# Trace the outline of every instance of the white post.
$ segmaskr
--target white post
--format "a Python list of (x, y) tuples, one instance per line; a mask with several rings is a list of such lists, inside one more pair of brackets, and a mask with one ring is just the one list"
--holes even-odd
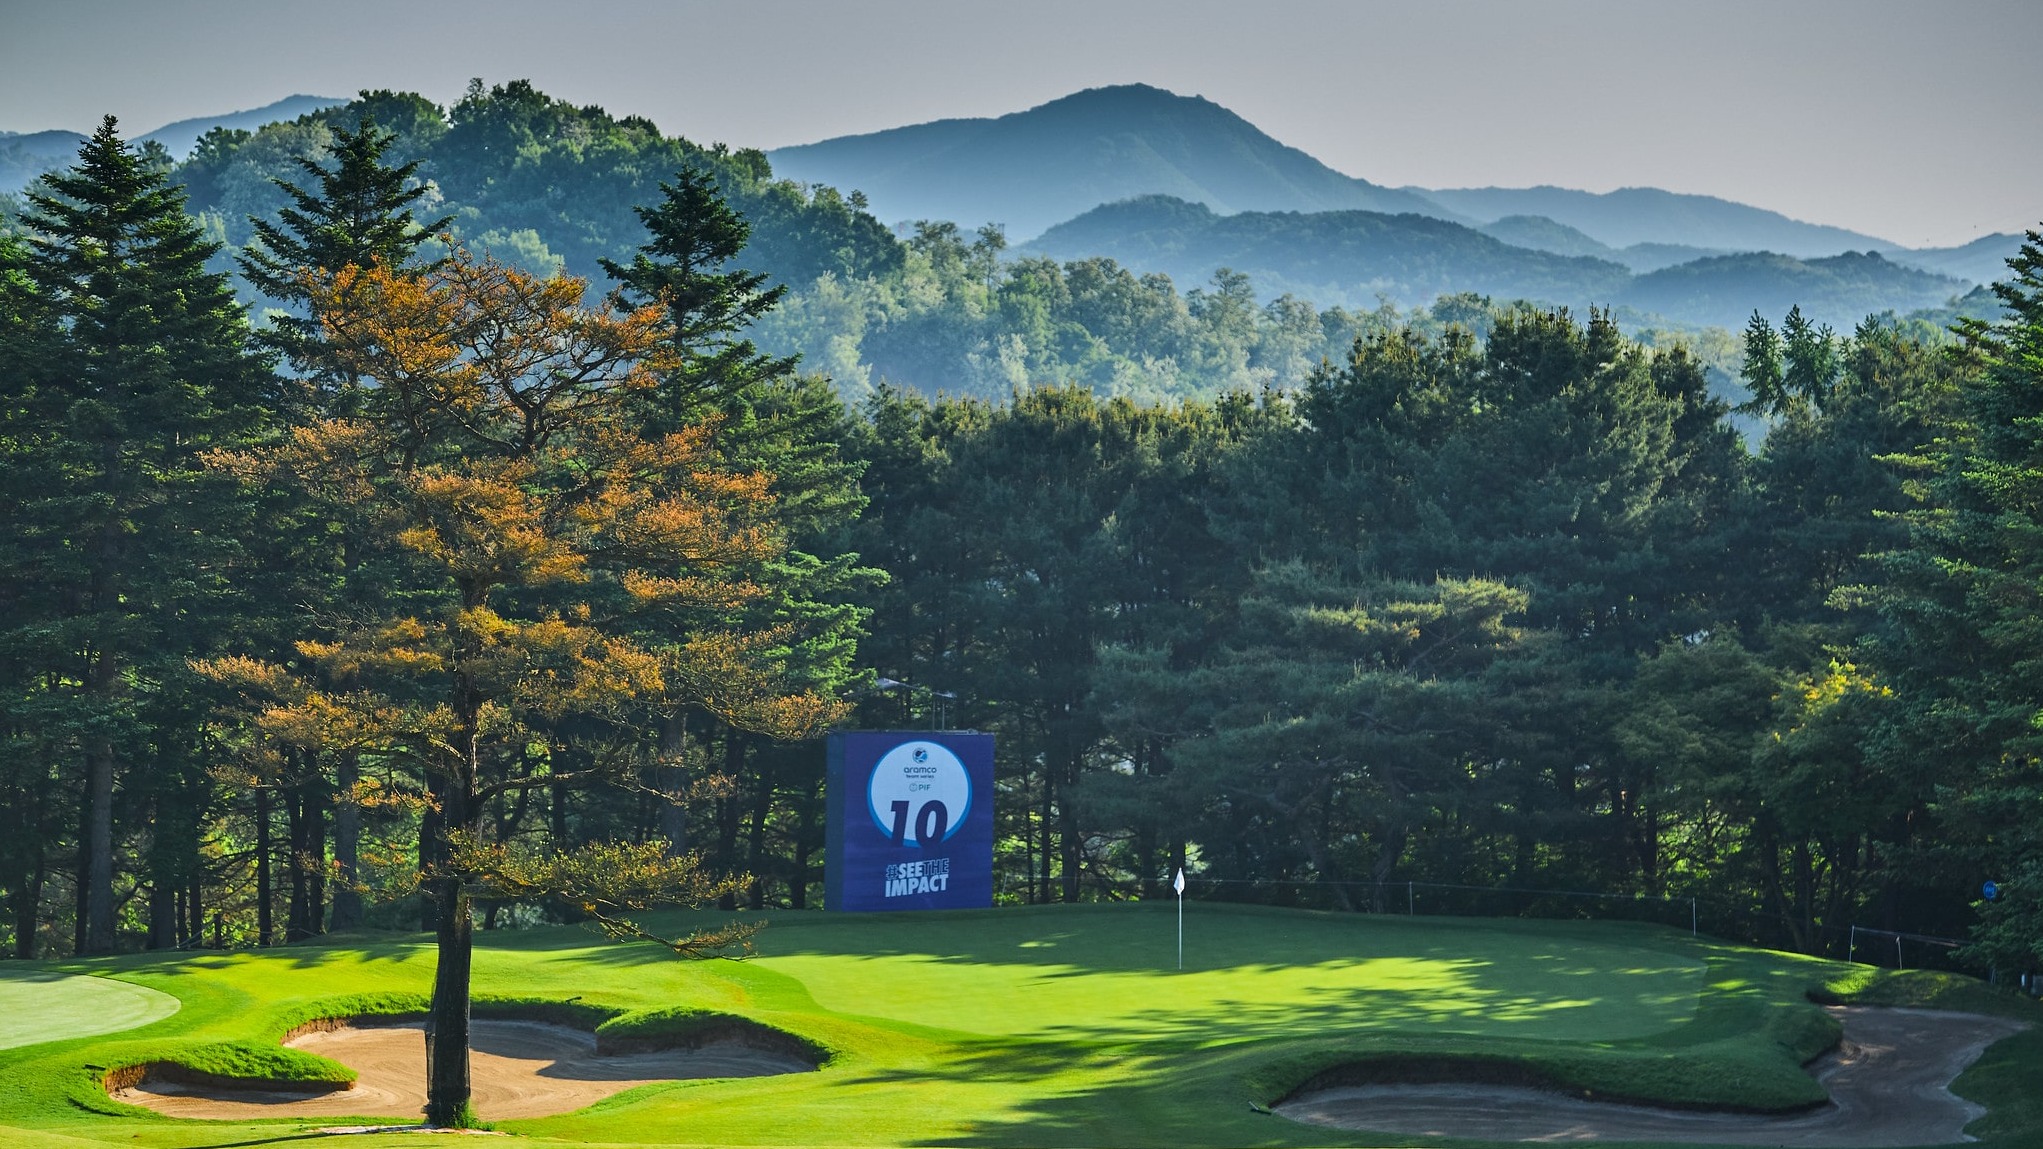
[(1179, 868), (1173, 883), (1178, 902), (1178, 968), (1181, 972), (1183, 968), (1183, 895), (1185, 887), (1185, 880), (1183, 870)]
[(1855, 964), (1856, 925), (1851, 926), (1851, 931), (1848, 943), (1848, 964)]

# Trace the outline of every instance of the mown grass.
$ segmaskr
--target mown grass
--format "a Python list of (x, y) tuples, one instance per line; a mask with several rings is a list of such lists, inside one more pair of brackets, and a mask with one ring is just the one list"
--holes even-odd
[[(1821, 1099), (1801, 1065), (1835, 1041), (1836, 1025), (1806, 995), (2037, 1012), (2034, 1006), (1962, 980), (1882, 979), (1833, 963), (1745, 949), (1645, 925), (1406, 918), (1195, 905), (1187, 914), (1185, 971), (1177, 971), (1174, 907), (1124, 904), (921, 915), (780, 914), (749, 961), (680, 962), (653, 946), (608, 944), (571, 928), (483, 934), (476, 960), (477, 1015), (542, 1016), (623, 1038), (681, 1043), (739, 1018), (787, 1033), (825, 1062), (818, 1074), (643, 1086), (576, 1114), (495, 1124), (538, 1145), (766, 1145), (1155, 1146), (1356, 1144), (1355, 1137), (1255, 1113), (1314, 1077), (1412, 1074), (1478, 1063), (1496, 1078), (1534, 1080), (1582, 1093), (1684, 1104), (1786, 1110)], [(0, 1050), (0, 1144), (191, 1147), (296, 1136), (302, 1124), (176, 1122), (112, 1103), (98, 1084), (106, 1067), (276, 1048), (284, 1033), (323, 1016), (417, 1014), (433, 970), (431, 945), (417, 937), (355, 937), (252, 954), (130, 957), (52, 967), (105, 974), (178, 997), (180, 1012), (129, 1033)], [(2043, 1132), (2037, 1048), (2035, 1031), (1997, 1047), (1958, 1087), (1994, 1107), (1976, 1131), (2012, 1145)]]

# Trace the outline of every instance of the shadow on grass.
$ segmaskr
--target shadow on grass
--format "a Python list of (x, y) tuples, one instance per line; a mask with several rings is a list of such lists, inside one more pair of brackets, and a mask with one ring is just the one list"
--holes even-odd
[(278, 1144), (306, 1140), (328, 1140), (336, 1135), (317, 1131), (309, 1131), (243, 1140), (219, 1142), (187, 1146), (183, 1149), (239, 1149), (243, 1147)]

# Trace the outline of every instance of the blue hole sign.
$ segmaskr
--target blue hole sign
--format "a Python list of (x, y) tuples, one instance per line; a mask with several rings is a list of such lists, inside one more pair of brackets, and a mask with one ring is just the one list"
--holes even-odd
[(1996, 882), (1989, 880), (1982, 885), (1982, 893), (1984, 900), (1991, 901), (1996, 899), (1999, 892), (1999, 888)]

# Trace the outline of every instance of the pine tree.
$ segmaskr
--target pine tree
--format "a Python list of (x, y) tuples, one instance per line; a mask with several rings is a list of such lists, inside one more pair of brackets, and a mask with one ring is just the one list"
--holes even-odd
[[(272, 180), (292, 201), (273, 221), (251, 218), (256, 240), (237, 260), (248, 281), (271, 299), (303, 309), (311, 297), (306, 272), (332, 274), (346, 267), (380, 263), (394, 269), (412, 266), (421, 245), (447, 227), (452, 215), (421, 223), (412, 212), (429, 190), (418, 177), (421, 159), (393, 167), (383, 163), (384, 153), (396, 137), (365, 117), (353, 129), (335, 126), (331, 167), (301, 157), (295, 161), (311, 182), (304, 188), (280, 178)], [(323, 357), (317, 316), (302, 314), (277, 315), (266, 339), (325, 387), (336, 387), (333, 365)]]
[(37, 388), (10, 416), (37, 430), (30, 456), (13, 460), (34, 482), (14, 505), (8, 534), (25, 575), (14, 639), (34, 649), (55, 688), (53, 723), (69, 730), (85, 777), (80, 904), (82, 950), (103, 953), (115, 948), (115, 787), (153, 746), (196, 737), (150, 727), (149, 695), (172, 691), (185, 672), (182, 662), (218, 630), (235, 513), (227, 488), (203, 471), (201, 453), (240, 442), (263, 427), (276, 400), (267, 364), (249, 351), (245, 320), (224, 277), (205, 268), (216, 249), (183, 210), (184, 195), (157, 166), (121, 140), (110, 116), (80, 150), (79, 163), (29, 194), (29, 248), (23, 268), (51, 322)]
[(660, 306), (668, 313), (677, 358), (652, 396), (651, 428), (659, 431), (661, 421), (684, 421), (764, 383), (792, 375), (794, 359), (764, 355), (743, 334), (743, 329), (771, 310), (787, 292), (785, 286), (766, 288), (766, 275), (730, 266), (750, 239), (750, 225), (723, 199), (711, 175), (693, 168), (682, 168), (671, 183), (661, 183), (662, 201), (635, 209), (650, 236), (627, 265), (602, 259), (603, 270), (618, 282), (622, 297), (635, 304)]
[(2007, 969), (2043, 965), (2043, 899), (2034, 887), (2043, 876), (2043, 726), (2043, 496), (2043, 233), (2030, 230), (2004, 281), (1993, 287), (2005, 310), (2000, 323), (1969, 321), (1961, 328), (1978, 377), (1957, 389), (1958, 412), (1934, 444), (1914, 461), (1914, 491), (1924, 503), (1911, 517), (1911, 545), (1883, 556), (1886, 576), (1876, 598), (1886, 624), (1873, 647), (1898, 696), (1895, 720), (1885, 725), (1874, 748), (1884, 755), (1935, 763), (1943, 817), (1966, 829), (1952, 836), (1972, 845), (1965, 887), (1993, 877), (2007, 882), (2013, 895), (2007, 903), (1986, 906), (1974, 957)]
[[(732, 727), (783, 738), (809, 735), (836, 716), (836, 705), (782, 674), (782, 628), (705, 627), (704, 618), (742, 620), (785, 544), (770, 524), (769, 477), (719, 465), (706, 424), (643, 435), (628, 402), (652, 383), (666, 333), (659, 308), (592, 312), (579, 306), (584, 283), (564, 276), (544, 281), (461, 253), (417, 276), (381, 267), (343, 271), (312, 298), (338, 362), (370, 382), (359, 417), (326, 420), (273, 447), (218, 459), (246, 479), (300, 484), (314, 500), (356, 516), (405, 559), (396, 596), (364, 607), (340, 632), (299, 641), (293, 666), (244, 657), (211, 661), (206, 673), (265, 701), (257, 725), (281, 743), (362, 748), (424, 777), (431, 811), (420, 887), (439, 907), (427, 1119), (438, 1126), (467, 1123), (469, 983), (473, 897), (562, 898), (622, 936), (649, 937), (621, 914), (654, 901), (694, 902), (726, 892), (691, 856), (663, 857), (662, 842), (629, 847), (604, 842), (533, 857), (492, 835), (491, 802), (536, 789), (628, 779), (659, 762), (651, 734), (664, 714), (699, 707)], [(728, 938), (717, 934), (672, 943), (697, 953)]]

